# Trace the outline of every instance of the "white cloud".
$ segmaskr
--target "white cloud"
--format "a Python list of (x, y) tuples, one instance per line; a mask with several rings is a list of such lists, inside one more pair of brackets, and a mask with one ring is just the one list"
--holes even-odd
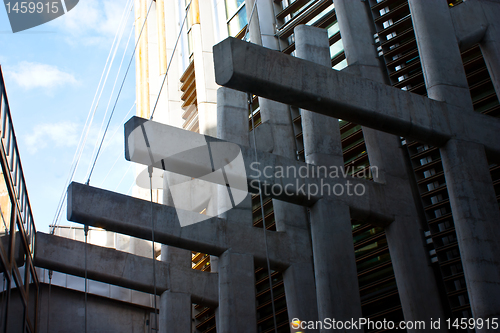
[(101, 44), (108, 45), (108, 41), (113, 38), (118, 28), (119, 24), (124, 8), (126, 1), (120, 0), (87, 0), (81, 1), (70, 11), (63, 16), (53, 21), (52, 24), (72, 37), (67, 41), (74, 44), (97, 45)]
[(29, 152), (32, 154), (36, 153), (39, 149), (43, 149), (49, 145), (57, 147), (76, 147), (79, 139), (80, 129), (78, 124), (71, 122), (65, 121), (63, 122), (48, 124), (42, 124), (35, 126), (31, 134), (27, 135), (25, 139)]
[(77, 81), (73, 75), (60, 70), (55, 66), (45, 64), (23, 61), (22, 61), (12, 70), (7, 73), (20, 86), (26, 89), (38, 88), (38, 87), (50, 89), (63, 85), (72, 84), (77, 84)]

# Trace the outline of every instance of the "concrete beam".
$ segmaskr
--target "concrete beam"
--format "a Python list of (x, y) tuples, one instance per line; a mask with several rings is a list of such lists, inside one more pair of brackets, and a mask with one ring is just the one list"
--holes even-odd
[[(87, 275), (89, 279), (149, 293), (153, 293), (152, 259), (131, 254), (113, 249), (87, 244)], [(190, 294), (193, 301), (199, 303), (213, 305), (218, 305), (218, 274), (203, 272), (189, 268), (182, 268), (162, 262), (156, 261), (156, 289), (158, 296), (167, 290), (174, 292)], [(58, 236), (37, 232), (35, 247), (35, 264), (39, 267), (81, 277), (85, 277), (85, 243)]]
[[(181, 227), (177, 214), (197, 214), (192, 212), (182, 211), (169, 206), (153, 203), (153, 218), (155, 225), (155, 241), (168, 245), (218, 256), (230, 248), (239, 253), (246, 253), (253, 254), (256, 261), (263, 265), (266, 261), (265, 247), (261, 229), (214, 217), (192, 225)], [(151, 202), (108, 191), (73, 182), (68, 188), (68, 220), (117, 232), (148, 240), (151, 238)], [(285, 268), (292, 263), (301, 262), (309, 262), (312, 257), (310, 249), (304, 244), (308, 244), (308, 235), (296, 236), (292, 239), (284, 232), (273, 232), (268, 234), (269, 257), (272, 265), (278, 268)]]
[(464, 140), (484, 145), (488, 151), (496, 155), (500, 154), (500, 147), (495, 143), (500, 141), (500, 120), (479, 114), (468, 112), (459, 107), (436, 101), (380, 83), (341, 72), (253, 44), (233, 38), (229, 38), (214, 46), (214, 54), (216, 83), (234, 89), (251, 93), (329, 116), (343, 119), (385, 132), (417, 140), (442, 147), (451, 137), (459, 137)]
[[(227, 156), (215, 156), (213, 147), (211, 150), (214, 157), (210, 158), (207, 143), (226, 143), (225, 141), (202, 135), (174, 127), (136, 117), (132, 117), (125, 125), (125, 156), (127, 160), (150, 166), (154, 160), (154, 167), (195, 178), (199, 178), (212, 173), (211, 161), (215, 161), (215, 169), (225, 166), (216, 164), (222, 161), (226, 163), (236, 158), (239, 147), (247, 174), (243, 174), (241, 169), (225, 169), (228, 179), (235, 179), (234, 186), (231, 182), (231, 188), (258, 194), (258, 181), (262, 183), (263, 192), (275, 199), (304, 206), (311, 206), (324, 196), (332, 196), (351, 208), (352, 217), (360, 220), (371, 219), (371, 223), (389, 223), (393, 219), (385, 200), (391, 195), (386, 192), (383, 184), (377, 184), (367, 180), (343, 175), (344, 168), (340, 166), (329, 166), (323, 168), (270, 153), (257, 151), (257, 165), (254, 149), (245, 146), (228, 143)], [(203, 148), (193, 149), (193, 153), (177, 152), (183, 142), (190, 142)], [(202, 179), (227, 186), (223, 178), (210, 177)], [(363, 195), (353, 195), (355, 187), (360, 191), (364, 189)]]

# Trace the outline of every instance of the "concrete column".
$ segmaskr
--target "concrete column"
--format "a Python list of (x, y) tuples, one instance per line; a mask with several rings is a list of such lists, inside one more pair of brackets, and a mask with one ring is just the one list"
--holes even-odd
[[(342, 166), (344, 165), (340, 136), (340, 132), (338, 119), (301, 109), (302, 128), (303, 132), (305, 158), (306, 162), (310, 164), (332, 166), (330, 165)], [(327, 30), (304, 25), (300, 25), (294, 29), (296, 54), (297, 57), (329, 67), (331, 67), (331, 63), (329, 45)]]
[[(371, 166), (376, 168), (373, 173), (374, 180), (385, 184), (393, 189), (395, 202), (400, 203), (393, 223), (386, 228), (386, 234), (405, 320), (426, 320), (440, 318), (445, 319), (434, 275), (426, 252), (420, 223), (414, 200), (411, 187), (408, 182), (408, 171), (405, 165), (398, 137), (368, 128), (363, 127), (363, 133)], [(373, 44), (373, 24), (364, 2), (345, 0), (334, 0), (335, 6), (347, 60), (349, 67), (345, 69), (346, 72), (380, 82), (384, 82), (385, 78)]]
[[(341, 321), (349, 321), (353, 318), (362, 318), (361, 303), (359, 293), (351, 223), (350, 218), (349, 207), (337, 202), (321, 199), (311, 209), (311, 230), (314, 258), (314, 265), (318, 303), (319, 318), (334, 318)], [(344, 330), (340, 332), (362, 332), (363, 330)], [(328, 330), (320, 330), (325, 333)]]
[[(500, 259), (498, 255), (500, 251), (499, 238), (500, 240), (500, 214), (483, 146), (473, 143), (454, 140), (450, 140), (441, 151), (442, 160), (446, 178), (452, 211), (471, 306), (474, 318), (492, 318), (500, 316)], [(492, 332), (497, 330), (475, 330), (479, 332)]]
[[(296, 146), (290, 110), (287, 105), (259, 97), (259, 101), (262, 123), (269, 125), (273, 139), (273, 146), (272, 153), (290, 158), (296, 159)], [(284, 273), (284, 282), (287, 300), (287, 307), (290, 320), (302, 316), (312, 318), (317, 317), (313, 270), (303, 270), (301, 279), (308, 282), (297, 289), (296, 274)], [(274, 50), (280, 50), (279, 40), (274, 36), (275, 32), (274, 2), (270, 0), (259, 0), (256, 5), (249, 31), (251, 42), (255, 43)], [(306, 209), (300, 206), (273, 200), (273, 206), (277, 231), (298, 232), (308, 232)], [(255, 0), (245, 0), (247, 11), (247, 17), (249, 20)], [(304, 310), (307, 306), (311, 309)]]
[[(228, 88), (220, 87), (217, 92), (217, 137), (221, 139), (241, 145), (248, 146), (249, 142), (249, 132), (248, 111), (247, 94)], [(252, 223), (252, 211), (251, 196), (249, 193), (246, 199), (244, 200), (234, 208), (228, 211), (222, 212), (219, 209), (219, 216), (230, 220), (245, 223), (249, 225)], [(219, 196), (218, 201), (221, 205), (218, 207), (227, 207), (231, 205), (228, 203), (227, 190), (225, 187), (219, 186)]]
[(257, 333), (256, 314), (256, 304), (254, 262), (253, 255), (234, 253), (228, 250), (219, 257), (219, 300), (217, 330), (218, 333), (231, 333), (235, 332), (248, 333)]
[(450, 104), (470, 109), (471, 113), (473, 109), (468, 86), (450, 12), (447, 2), (443, 1), (430, 1), (408, 0), (421, 63), (426, 85), (428, 97), (437, 100), (446, 102)]
[(159, 332), (164, 333), (191, 332), (191, 326), (192, 322), (191, 317), (191, 307), (192, 309), (191, 296), (188, 294), (171, 292), (168, 290), (161, 295), (160, 302)]
[[(285, 270), (283, 274), (284, 283), (287, 305), (287, 309), (290, 323), (295, 320), (306, 321), (315, 321), (323, 318), (318, 315), (317, 304), (315, 291), (316, 287), (315, 280), (313, 274), (308, 274), (308, 272), (313, 272), (314, 268), (312, 263), (298, 263), (292, 265)], [(301, 332), (300, 328), (295, 330), (291, 327), (291, 332)], [(319, 332), (316, 330), (307, 330), (307, 332)], [(304, 290), (313, 291), (308, 293), (304, 292)]]
[(480, 1), (481, 4), (488, 23), (488, 26), (485, 35), (480, 43), (480, 47), (497, 95), (500, 96), (500, 23), (498, 19), (500, 16), (500, 4), (496, 1)]
[[(353, 318), (361, 318), (361, 304), (357, 281), (357, 273), (355, 260), (349, 207), (322, 199), (311, 208), (311, 232), (314, 261), (314, 267), (319, 320), (326, 318), (334, 318), (347, 321)], [(343, 167), (343, 160), (338, 119), (332, 118), (305, 110), (301, 111), (306, 163), (329, 166), (334, 165)], [(295, 41), (297, 57), (331, 67), (328, 37), (326, 30), (303, 25), (295, 27)]]

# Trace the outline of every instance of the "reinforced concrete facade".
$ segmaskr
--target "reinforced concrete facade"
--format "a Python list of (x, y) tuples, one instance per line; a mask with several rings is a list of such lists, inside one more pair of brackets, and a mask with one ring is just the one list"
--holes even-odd
[[(153, 165), (165, 171), (156, 182), (164, 183), (154, 203), (74, 183), (68, 189), (68, 218), (72, 221), (150, 240), (154, 224), (154, 240), (162, 244), (162, 262), (156, 263), (155, 288), (159, 298), (159, 328), (161, 332), (269, 332), (328, 332), (325, 328), (300, 329), (290, 324), (294, 318), (304, 322), (334, 318), (343, 322), (365, 317), (373, 321), (424, 321), (427, 328), (407, 328), (408, 332), (430, 331), (430, 319), (442, 321), (440, 331), (495, 332), (496, 327), (468, 328), (446, 327), (446, 320), (472, 318), (492, 321), (500, 316), (499, 210), (500, 190), (499, 106), (500, 80), (500, 2), (471, 0), (465, 2), (406, 0), (361, 1), (345, 0), (278, 1), (268, 0), (157, 0), (153, 3), (137, 0), (135, 6), (137, 37), (147, 15), (136, 58), (137, 115), (126, 124), (126, 159), (149, 166), (148, 157), (162, 152), (162, 141), (183, 136), (189, 141), (211, 136), (240, 146), (250, 186), (254, 180), (270, 190), (276, 185), (291, 189), (291, 194), (253, 191), (238, 207), (226, 212), (217, 211), (222, 199), (220, 192), (214, 193), (198, 213), (214, 216), (193, 226), (180, 227), (169, 186), (196, 177), (186, 169), (180, 177), (162, 160)], [(93, 246), (87, 270), (93, 280), (151, 293), (153, 281), (152, 260)], [(350, 184), (367, 189), (362, 195), (302, 194), (294, 177), (265, 176), (264, 167), (335, 167), (345, 171), (342, 179), (326, 179), (333, 188)], [(39, 236), (46, 241), (37, 250), (41, 267), (81, 276), (83, 263), (79, 244), (48, 241), (46, 235)], [(58, 262), (52, 256), (60, 246), (81, 254), (66, 262)], [(147, 137), (133, 133), (150, 118)], [(392, 330), (383, 327), (365, 327), (352, 331), (379, 332)], [(305, 177), (300, 184), (319, 186), (316, 180)], [(248, 170), (260, 171), (258, 177)], [(250, 167), (258, 160), (257, 169)]]

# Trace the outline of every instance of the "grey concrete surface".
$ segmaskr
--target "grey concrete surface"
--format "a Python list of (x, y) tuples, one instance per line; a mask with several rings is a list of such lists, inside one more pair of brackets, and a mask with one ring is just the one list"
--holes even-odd
[[(38, 333), (85, 333), (84, 324), (84, 310), (85, 304), (84, 293), (51, 285), (50, 298), (49, 295), (49, 289), (47, 284), (41, 284), (39, 296)], [(87, 307), (88, 311), (87, 326), (87, 332), (100, 333), (118, 332), (129, 333), (149, 333), (150, 313), (153, 313), (153, 309), (141, 307), (89, 294)], [(14, 313), (23, 314), (21, 307), (17, 308), (13, 305), (11, 309)], [(9, 330), (9, 332), (22, 332), (22, 327), (18, 330)], [(50, 310), (48, 305), (50, 301)]]
[[(256, 181), (260, 181), (264, 192), (271, 197), (286, 202), (307, 206), (311, 206), (322, 197), (321, 193), (335, 194), (336, 198), (351, 207), (353, 217), (362, 220), (370, 218), (372, 223), (387, 223), (392, 221), (392, 215), (385, 203), (384, 185), (374, 183), (370, 181), (345, 175), (343, 167), (329, 166), (326, 177), (324, 176), (325, 168), (321, 169), (309, 164), (274, 154), (258, 151), (256, 160), (254, 149), (239, 145), (245, 165), (248, 187), (236, 187), (241, 190), (247, 190), (252, 193), (258, 193), (258, 185)], [(143, 118), (133, 117), (125, 124), (126, 148), (126, 158), (134, 162), (147, 165), (151, 164), (151, 156), (158, 156), (154, 163), (155, 167), (193, 177), (210, 173), (212, 169), (211, 164), (203, 160), (198, 164), (193, 160), (178, 154), (165, 159), (171, 146), (159, 143), (175, 140), (194, 142), (201, 142), (206, 139), (202, 135), (151, 121), (145, 123)], [(284, 209), (282, 217), (289, 224), (298, 219), (293, 210)], [(142, 131), (135, 131), (142, 123), (147, 129), (147, 142), (156, 142), (148, 146)], [(237, 179), (241, 177), (240, 170), (225, 170), (228, 175)], [(354, 195), (353, 188), (366, 190), (362, 196)], [(210, 179), (215, 183), (218, 179)], [(222, 181), (217, 184), (226, 185)], [(213, 137), (209, 140), (218, 140)]]
[(426, 84), (427, 94), (429, 98), (440, 101), (444, 101), (448, 104), (458, 106), (468, 112), (472, 112), (473, 108), (468, 85), (462, 61), (448, 4), (444, 1), (430, 1), (408, 0), (415, 36), (419, 53), (420, 60)]
[(168, 290), (162, 293), (160, 301), (159, 322), (159, 332), (164, 333), (190, 332), (192, 324), (191, 315), (192, 306), (191, 295), (186, 293), (177, 293)]
[(462, 107), (451, 105), (397, 89), (384, 84), (340, 72), (252, 44), (229, 38), (214, 46), (214, 53), (216, 80), (218, 84), (241, 91), (250, 91), (255, 94), (300, 107), (308, 110), (351, 121), (374, 129), (440, 146), (452, 137), (459, 135), (465, 140), (483, 144), (488, 151), (496, 155), (500, 154), (500, 148), (493, 142), (500, 142), (500, 133), (496, 130), (500, 125), (500, 120), (479, 114), (463, 112)]
[[(349, 207), (324, 198), (318, 201), (310, 210), (310, 229), (312, 241), (318, 313), (318, 318), (334, 318), (338, 320), (347, 321), (353, 318), (362, 318), (361, 302), (357, 285), (352, 281), (357, 281), (357, 274), (352, 235), (352, 228)], [(301, 110), (305, 159), (307, 163), (318, 165), (335, 165), (340, 167), (344, 166), (338, 119), (305, 110)], [(328, 36), (326, 30), (300, 24), (294, 31), (295, 36), (296, 56), (328, 67), (331, 66)], [(320, 329), (322, 333), (327, 329)]]
[[(383, 183), (387, 186), (388, 203), (392, 206), (395, 217), (394, 222), (385, 227), (386, 235), (399, 294), (405, 319), (409, 321), (423, 320), (428, 323), (431, 318), (445, 319), (436, 281), (426, 248), (426, 243), (422, 237), (424, 233), (416, 206), (416, 202), (420, 200), (419, 196), (414, 197), (409, 180), (409, 173), (414, 171), (408, 169), (405, 162), (399, 137), (364, 126), (362, 128), (370, 165), (377, 168), (377, 172), (373, 174), (374, 182)], [(336, 0), (335, 4), (347, 59), (349, 65), (344, 71), (353, 75), (383, 83), (386, 81), (382, 64), (378, 58), (373, 43), (372, 19), (369, 15), (366, 3), (346, 0)]]
[[(500, 236), (500, 214), (488, 168), (488, 164), (484, 152), (484, 148), (476, 144), (451, 139), (441, 153), (455, 226), (472, 311), (474, 318), (492, 318), (500, 316), (500, 260), (498, 255), (500, 248), (498, 240)], [(483, 330), (477, 330), (477, 332), (493, 332), (494, 330)]]
[[(253, 254), (257, 262), (265, 265), (265, 248), (261, 230), (250, 226), (245, 227), (240, 224), (215, 217), (196, 224), (184, 227), (180, 226), (175, 208), (163, 205), (153, 204), (153, 217), (155, 225), (155, 238), (159, 243), (219, 256), (229, 248), (239, 252)], [(75, 222), (103, 228), (109, 230), (149, 240), (151, 236), (151, 202), (73, 182), (68, 189), (68, 220)], [(308, 243), (308, 235), (297, 236), (292, 239), (286, 232), (274, 232), (268, 234), (269, 246), (269, 253), (271, 265), (284, 268), (295, 262), (308, 262), (312, 256)]]
[(219, 257), (219, 302), (217, 328), (217, 333), (231, 333), (235, 332), (248, 333), (257, 333), (256, 314), (256, 300), (254, 262), (252, 255), (232, 252), (232, 250), (228, 250)]
[[(150, 293), (153, 293), (152, 259), (139, 256), (112, 249), (94, 245), (44, 233), (37, 231), (35, 257), (37, 267), (45, 268), (64, 273), (82, 277), (85, 275), (85, 246), (87, 246), (87, 275), (89, 279)], [(217, 284), (218, 278), (216, 273), (208, 273), (180, 267), (162, 262), (156, 261), (156, 284), (157, 294), (161, 295), (165, 290), (190, 294), (193, 300), (197, 302), (214, 305), (218, 302)]]

